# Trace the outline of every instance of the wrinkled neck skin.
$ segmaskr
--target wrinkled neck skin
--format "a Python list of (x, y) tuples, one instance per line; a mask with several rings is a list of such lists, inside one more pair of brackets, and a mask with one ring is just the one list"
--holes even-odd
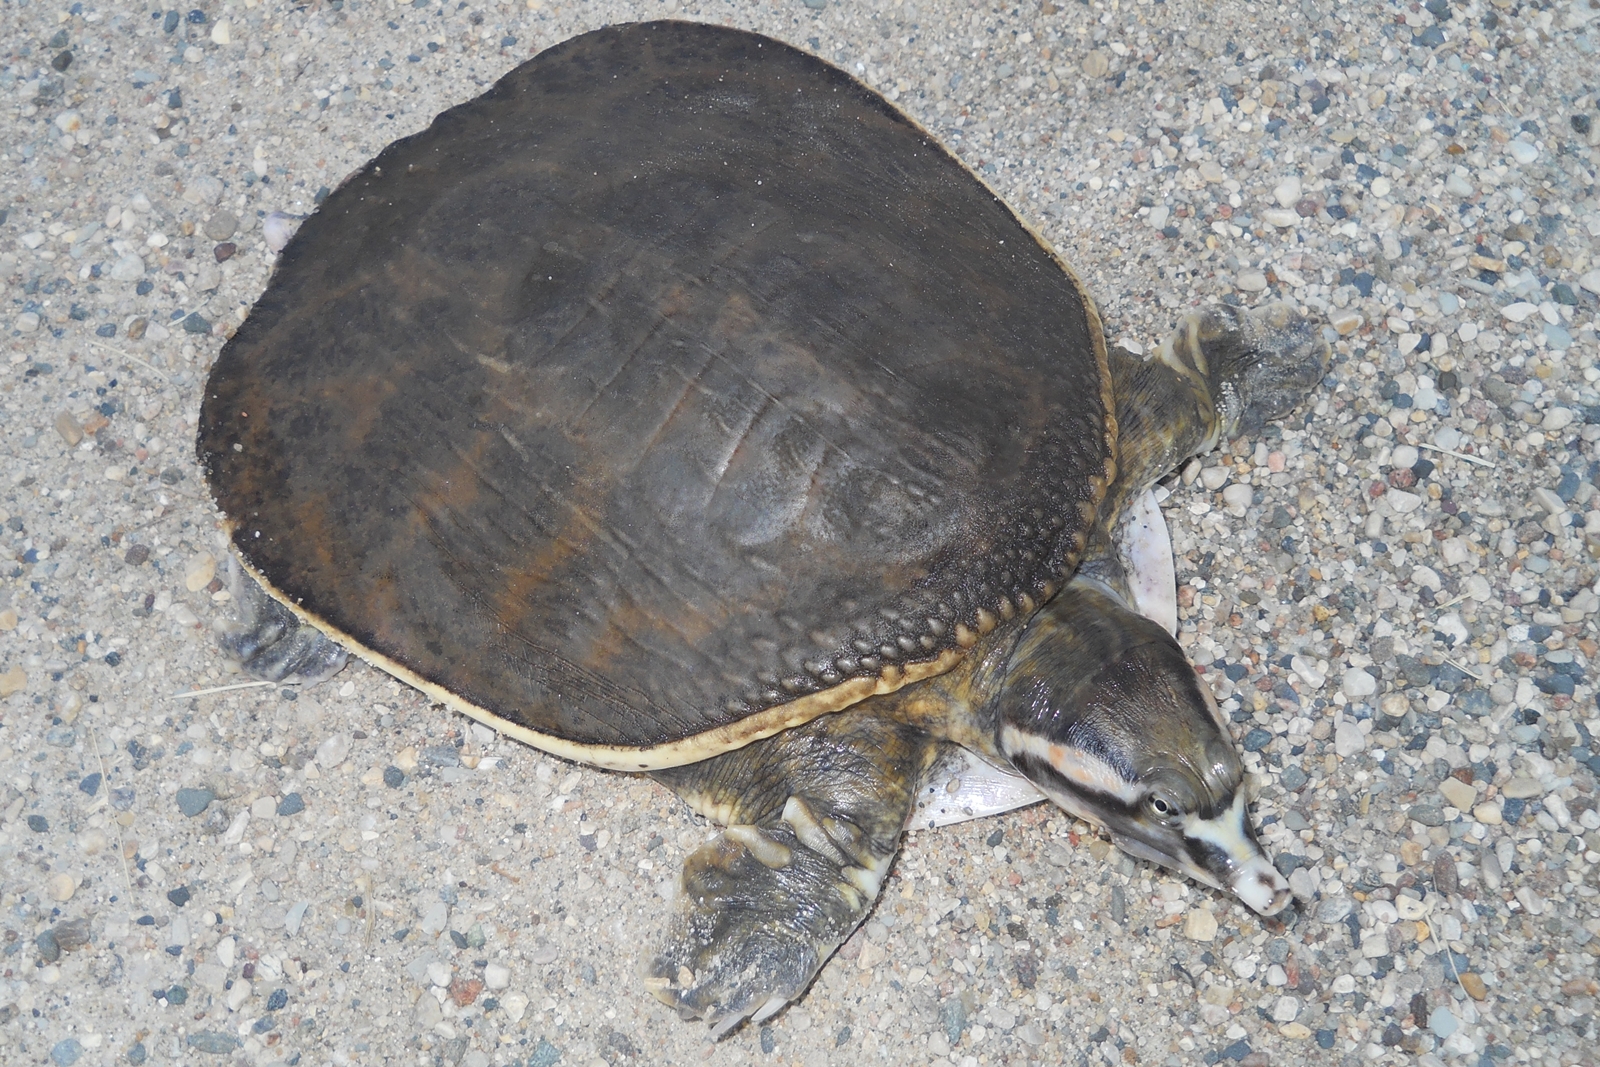
[(1065, 810), (1107, 828), (1120, 849), (1233, 893), (1258, 913), (1273, 915), (1290, 900), (1287, 883), (1263, 853), (1248, 816), (1242, 768), (1218, 707), (1175, 641), (1161, 627), (1133, 612), (1111, 588), (1088, 576), (1074, 580), (1035, 617), (1010, 649), (993, 649), (974, 670), (970, 694), (989, 698), (975, 702), (994, 749)]

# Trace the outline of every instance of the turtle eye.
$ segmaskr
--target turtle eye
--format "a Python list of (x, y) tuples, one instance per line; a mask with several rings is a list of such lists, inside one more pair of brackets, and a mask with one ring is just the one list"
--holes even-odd
[(1150, 793), (1145, 802), (1146, 808), (1153, 818), (1162, 822), (1171, 824), (1180, 821), (1184, 813), (1183, 807), (1178, 797), (1165, 791)]

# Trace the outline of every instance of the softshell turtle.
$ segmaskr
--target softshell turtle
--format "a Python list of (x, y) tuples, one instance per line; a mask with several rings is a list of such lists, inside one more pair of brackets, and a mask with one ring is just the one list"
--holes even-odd
[(1108, 829), (1121, 848), (1230, 891), (1264, 915), (1285, 906), (1288, 886), (1260, 849), (1247, 813), (1241, 766), (1215, 702), (1167, 630), (1138, 613), (1114, 535), (1145, 489), (1181, 461), (1288, 411), (1325, 372), (1321, 335), (1287, 307), (1197, 310), (1149, 360), (1111, 349), (1084, 288), (1038, 236), (924, 130), (846, 73), (780, 42), (725, 27), (659, 22), (611, 27), (558, 44), (375, 157), (333, 193), (286, 247), (271, 284), (210, 371), (199, 423), (198, 454), (240, 560), (274, 600), (244, 590), (245, 618), (229, 644), (250, 671), (305, 680), (338, 668), (345, 648), (475, 719), (563, 758), (652, 775), (726, 830), (687, 859), (674, 923), (645, 980), (656, 996), (722, 1031), (794, 999), (872, 905), (919, 795), (960, 750), (1013, 802), (1035, 791)]

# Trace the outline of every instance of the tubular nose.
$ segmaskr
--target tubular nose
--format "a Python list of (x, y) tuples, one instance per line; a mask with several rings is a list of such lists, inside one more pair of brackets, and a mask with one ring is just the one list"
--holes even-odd
[(1283, 910), (1289, 902), (1291, 894), (1287, 881), (1276, 868), (1269, 863), (1265, 856), (1259, 854), (1241, 868), (1230, 887), (1237, 897), (1262, 916), (1272, 916)]

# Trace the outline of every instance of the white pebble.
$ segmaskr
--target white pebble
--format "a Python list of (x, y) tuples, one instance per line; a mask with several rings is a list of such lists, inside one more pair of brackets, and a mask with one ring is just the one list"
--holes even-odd
[(22, 333), (29, 333), (34, 332), (40, 327), (40, 316), (33, 312), (23, 312), (17, 316), (14, 323), (15, 329)]
[(1372, 674), (1362, 668), (1351, 668), (1345, 672), (1341, 680), (1341, 691), (1348, 697), (1352, 699), (1361, 699), (1373, 695), (1376, 690), (1376, 680)]
[(427, 978), (431, 985), (439, 987), (448, 987), (450, 982), (451, 974), (449, 966), (441, 961), (431, 961), (426, 968)]
[(1245, 292), (1261, 292), (1267, 288), (1267, 280), (1263, 272), (1256, 270), (1246, 270), (1239, 273), (1236, 280), (1237, 288)]
[(1313, 689), (1320, 689), (1326, 682), (1326, 674), (1317, 668), (1316, 661), (1300, 656), (1292, 656), (1291, 661), (1291, 668), (1298, 677), (1309, 687)]
[(341, 732), (330, 736), (319, 745), (315, 756), (318, 767), (326, 769), (336, 767), (344, 761), (349, 752), (351, 744), (351, 739), (349, 735)]
[(1472, 196), (1475, 190), (1473, 186), (1463, 174), (1453, 172), (1447, 179), (1445, 185), (1446, 191), (1456, 196), (1465, 198)]
[(1264, 211), (1261, 216), (1266, 222), (1278, 228), (1287, 228), (1295, 226), (1301, 222), (1301, 218), (1296, 211), (1289, 209), (1276, 208)]
[(1508, 144), (1508, 154), (1517, 162), (1524, 165), (1534, 162), (1539, 154), (1538, 148), (1531, 143), (1521, 140), (1514, 140)]
[(141, 257), (131, 252), (120, 257), (112, 266), (110, 270), (110, 276), (112, 280), (122, 282), (134, 281), (141, 277), (145, 270), (145, 264)]
[(1293, 996), (1286, 995), (1278, 997), (1272, 1012), (1273, 1020), (1280, 1023), (1288, 1023), (1294, 1021), (1298, 1014), (1300, 1006), (1298, 999)]
[(1396, 514), (1409, 514), (1421, 507), (1423, 499), (1420, 495), (1397, 489), (1391, 489), (1384, 496), (1390, 507)]
[(1165, 227), (1170, 216), (1170, 209), (1165, 205), (1158, 205), (1150, 209), (1147, 219), (1148, 225), (1153, 229), (1159, 230)]
[(1353, 756), (1364, 751), (1367, 745), (1367, 738), (1354, 721), (1344, 720), (1339, 723), (1335, 730), (1335, 751), (1338, 756), (1343, 757)]
[(1215, 491), (1221, 488), (1228, 480), (1230, 472), (1227, 468), (1219, 466), (1211, 466), (1202, 469), (1199, 476), (1201, 483), (1207, 490)]
[(1434, 444), (1439, 448), (1454, 451), (1461, 445), (1461, 432), (1453, 427), (1444, 427), (1434, 436)]
[(1400, 445), (1395, 447), (1392, 453), (1390, 465), (1394, 468), (1411, 468), (1416, 465), (1420, 457), (1418, 449), (1409, 445)]
[(499, 962), (490, 962), (485, 966), (484, 975), (485, 986), (491, 990), (499, 990), (507, 988), (510, 984), (511, 974), (510, 968)]
[(1517, 324), (1525, 321), (1538, 311), (1538, 305), (1524, 301), (1520, 301), (1505, 306), (1501, 310), (1501, 314), (1507, 319)]
[(1578, 279), (1580, 287), (1592, 293), (1600, 294), (1600, 270), (1588, 271)]
[(1393, 187), (1391, 181), (1385, 177), (1379, 176), (1373, 180), (1370, 188), (1372, 193), (1376, 197), (1385, 197), (1392, 191)]
[(1222, 496), (1225, 503), (1228, 507), (1244, 508), (1249, 506), (1253, 501), (1253, 491), (1251, 486), (1239, 483), (1232, 483), (1222, 490)]
[(1541, 424), (1541, 429), (1548, 431), (1561, 430), (1572, 424), (1576, 418), (1576, 412), (1569, 408), (1558, 406), (1547, 409)]
[(1293, 208), (1302, 196), (1302, 184), (1299, 177), (1291, 175), (1285, 178), (1275, 187), (1273, 195), (1278, 204), (1284, 208)]

